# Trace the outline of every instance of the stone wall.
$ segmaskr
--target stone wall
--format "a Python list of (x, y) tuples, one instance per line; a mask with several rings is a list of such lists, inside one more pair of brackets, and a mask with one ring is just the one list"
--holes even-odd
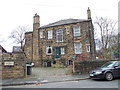
[(28, 60), (28, 61), (32, 61), (33, 59), (33, 37), (32, 39), (33, 35), (33, 32), (28, 32), (26, 33), (25, 34), (25, 44), (24, 49), (26, 57)]
[(26, 62), (24, 60), (24, 54), (22, 53), (2, 53), (2, 64), (1, 62), (2, 70), (2, 77), (3, 79), (10, 78), (24, 78), (26, 75)]

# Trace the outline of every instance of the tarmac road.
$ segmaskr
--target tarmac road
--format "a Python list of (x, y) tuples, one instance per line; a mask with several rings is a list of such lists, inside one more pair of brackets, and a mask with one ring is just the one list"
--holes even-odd
[(120, 80), (120, 79), (118, 79), (111, 81), (102, 81), (104, 80), (100, 81), (102, 80), (96, 80), (98, 81), (94, 80), (89, 79), (85, 80), (73, 81), (57, 82), (53, 83), (37, 84), (39, 85), (36, 84), (32, 85), (28, 85), (16, 86), (12, 86), (2, 87), (5, 88), (118, 88), (118, 80)]

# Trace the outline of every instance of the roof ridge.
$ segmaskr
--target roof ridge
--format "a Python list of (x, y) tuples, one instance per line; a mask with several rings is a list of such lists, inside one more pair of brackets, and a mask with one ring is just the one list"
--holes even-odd
[(76, 19), (70, 18), (68, 19), (62, 19), (58, 21), (51, 23), (48, 24), (40, 27), (41, 28), (51, 27), (55, 26), (68, 24), (75, 23), (79, 22), (88, 21), (88, 19)]

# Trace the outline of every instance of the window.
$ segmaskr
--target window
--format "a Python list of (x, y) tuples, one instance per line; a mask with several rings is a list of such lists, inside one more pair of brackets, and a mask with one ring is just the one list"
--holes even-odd
[(56, 41), (59, 42), (63, 42), (63, 30), (61, 29), (57, 30), (56, 31)]
[(66, 28), (66, 34), (70, 34), (70, 28)]
[(80, 36), (80, 26), (77, 26), (73, 27), (74, 32), (74, 36)]
[(69, 60), (68, 63), (68, 65), (73, 65), (73, 61), (71, 60)]
[(75, 54), (78, 54), (82, 53), (82, 44), (80, 43), (74, 43)]
[(40, 31), (40, 38), (44, 38), (43, 31)]
[(61, 47), (61, 53), (62, 55), (65, 54), (65, 48), (63, 47)]
[(56, 61), (53, 61), (53, 64), (56, 64)]
[(51, 55), (52, 53), (52, 47), (51, 46), (47, 46), (46, 49), (46, 53), (47, 55)]
[(53, 35), (53, 31), (51, 30), (49, 30), (48, 33), (48, 39), (52, 39)]
[(86, 51), (89, 52), (90, 52), (90, 46), (86, 46)]

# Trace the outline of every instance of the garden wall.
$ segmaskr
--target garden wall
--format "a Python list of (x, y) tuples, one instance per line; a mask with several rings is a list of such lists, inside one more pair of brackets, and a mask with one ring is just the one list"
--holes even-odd
[(2, 79), (13, 78), (24, 78), (26, 75), (26, 64), (24, 58), (24, 53), (2, 53), (2, 61), (0, 65), (2, 68), (1, 70), (0, 68), (0, 70), (2, 73), (2, 77), (0, 76)]

